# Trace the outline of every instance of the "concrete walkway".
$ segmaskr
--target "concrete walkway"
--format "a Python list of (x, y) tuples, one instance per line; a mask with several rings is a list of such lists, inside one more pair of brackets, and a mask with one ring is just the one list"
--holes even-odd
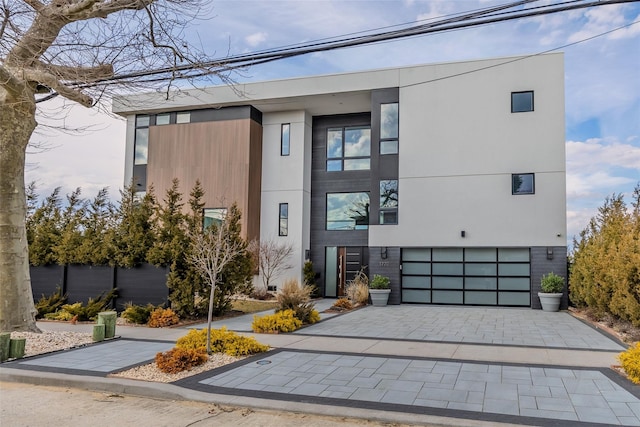
[[(72, 350), (5, 363), (0, 368), (0, 379), (41, 383), (61, 381), (95, 389), (118, 388), (157, 397), (184, 398), (238, 405), (370, 418), (419, 424), (428, 422), (455, 425), (495, 425), (499, 423), (526, 425), (640, 425), (640, 389), (609, 369), (625, 346), (565, 312), (553, 313), (524, 309), (400, 305), (384, 307), (368, 307), (341, 315), (323, 314), (323, 321), (290, 334), (256, 335), (258, 340), (272, 346), (274, 350), (218, 369), (193, 376), (170, 385), (106, 378), (106, 374), (149, 362), (157, 352), (169, 349), (188, 328), (153, 329), (141, 327), (117, 327), (121, 339)], [(253, 315), (215, 322), (214, 326), (248, 333)], [(42, 323), (41, 329), (65, 328), (78, 331), (92, 326)], [(316, 308), (323, 310), (331, 305), (332, 300), (319, 300)]]

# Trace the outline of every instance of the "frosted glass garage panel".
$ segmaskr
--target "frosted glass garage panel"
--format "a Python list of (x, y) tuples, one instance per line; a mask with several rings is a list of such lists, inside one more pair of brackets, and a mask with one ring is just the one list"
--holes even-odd
[(530, 280), (527, 276), (526, 278), (499, 278), (499, 290), (517, 290), (530, 291)]
[(497, 305), (497, 292), (473, 292), (465, 291), (465, 304), (476, 305)]
[(432, 286), (435, 290), (436, 288), (443, 289), (463, 289), (463, 277), (432, 277)]
[(498, 262), (530, 262), (529, 252), (529, 248), (499, 248), (498, 251)]
[(476, 290), (497, 290), (497, 279), (494, 277), (465, 277), (465, 289)]
[(434, 248), (432, 253), (433, 261), (449, 261), (447, 262), (463, 261), (463, 249), (459, 248)]
[(530, 294), (527, 292), (498, 292), (498, 305), (523, 306), (530, 306)]
[(402, 273), (405, 274), (428, 275), (431, 274), (431, 264), (427, 263), (403, 263), (402, 268)]
[(463, 264), (453, 263), (432, 263), (432, 275), (462, 275), (464, 270), (463, 269)]
[(494, 263), (479, 263), (477, 264), (466, 264), (465, 269), (465, 274), (469, 276), (496, 276), (497, 270), (497, 265)]
[(403, 261), (431, 261), (431, 250), (427, 248), (428, 249), (422, 248), (410, 248), (408, 249), (403, 249), (402, 253), (402, 257)]
[(402, 291), (402, 296), (403, 302), (408, 303), (414, 302), (415, 303), (431, 303), (431, 298), (430, 291), (414, 290), (408, 290), (406, 289)]
[(405, 288), (422, 288), (427, 289), (431, 288), (431, 278), (422, 276), (403, 276), (402, 281), (402, 286)]
[(465, 250), (465, 261), (470, 262), (496, 262), (496, 248), (469, 248)]
[(517, 263), (512, 264), (499, 264), (498, 271), (500, 276), (529, 276), (530, 272), (530, 264), (526, 263)]
[(453, 304), (463, 304), (463, 292), (459, 291), (436, 291), (434, 290), (432, 294), (432, 303)]

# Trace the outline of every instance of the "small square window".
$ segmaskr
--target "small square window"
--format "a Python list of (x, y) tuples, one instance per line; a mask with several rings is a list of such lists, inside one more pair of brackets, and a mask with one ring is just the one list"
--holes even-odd
[(528, 173), (524, 174), (512, 174), (512, 195), (535, 194), (535, 182), (533, 173)]
[(289, 156), (290, 152), (290, 124), (282, 124), (281, 127), (281, 156)]
[(190, 112), (178, 112), (176, 116), (176, 123), (190, 123)]
[(511, 113), (522, 112), (529, 112), (534, 111), (534, 102), (533, 91), (526, 91), (522, 92), (512, 92), (511, 97)]
[(393, 154), (398, 154), (398, 140), (383, 140), (381, 141), (380, 142), (380, 154), (382, 155)]
[(156, 125), (166, 125), (170, 123), (170, 114), (168, 113), (164, 114), (158, 114), (156, 117)]

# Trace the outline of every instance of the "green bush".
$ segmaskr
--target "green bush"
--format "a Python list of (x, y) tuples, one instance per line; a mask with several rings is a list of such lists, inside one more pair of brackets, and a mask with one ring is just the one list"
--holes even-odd
[(37, 311), (37, 315), (36, 318), (43, 318), (48, 314), (57, 312), (66, 303), (67, 299), (67, 295), (62, 293), (62, 289), (59, 287), (57, 287), (55, 292), (51, 295), (47, 297), (43, 294), (41, 298), (36, 302), (35, 307)]
[(541, 283), (541, 289), (543, 293), (561, 293), (564, 287), (564, 278), (555, 274), (553, 272), (542, 276)]
[(279, 311), (274, 314), (262, 316), (263, 317), (254, 316), (254, 320), (252, 324), (252, 330), (257, 333), (269, 333), (292, 332), (300, 328), (303, 323), (299, 318), (297, 318), (293, 310), (287, 309), (288, 310)]
[[(269, 350), (269, 346), (260, 343), (252, 337), (245, 337), (224, 328), (218, 329), (212, 329), (210, 334), (211, 336), (211, 350), (215, 353), (224, 353), (233, 356), (242, 356), (264, 352)], [(191, 329), (188, 334), (178, 339), (176, 345), (177, 348), (206, 351), (206, 343), (207, 329), (198, 330)]]
[(369, 287), (372, 289), (389, 289), (390, 285), (390, 280), (388, 277), (375, 274), (370, 282)]
[[(49, 313), (45, 314), (44, 318), (49, 320), (68, 321), (72, 320), (74, 316), (74, 315), (69, 312), (65, 310), (61, 309), (61, 310), (51, 313)], [(81, 306), (81, 303), (75, 303), (80, 306)]]
[(133, 323), (143, 325), (147, 324), (150, 318), (151, 314), (156, 308), (153, 304), (148, 304), (144, 306), (140, 305), (135, 305), (130, 302), (125, 305), (125, 310), (122, 312), (121, 317)]
[(79, 321), (95, 320), (100, 312), (105, 311), (105, 310), (111, 301), (117, 294), (117, 289), (113, 289), (107, 293), (102, 293), (97, 299), (90, 298), (86, 306), (79, 302), (72, 304), (63, 304), (60, 310), (70, 314), (71, 316), (64, 315), (60, 313), (56, 319), (59, 320), (69, 320), (75, 317)]

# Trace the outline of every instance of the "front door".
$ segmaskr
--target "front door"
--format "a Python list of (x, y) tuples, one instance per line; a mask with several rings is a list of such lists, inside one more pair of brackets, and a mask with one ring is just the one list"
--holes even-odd
[(326, 270), (325, 279), (325, 296), (330, 297), (341, 297), (346, 295), (346, 288), (348, 283), (355, 278), (356, 274), (362, 269), (367, 270), (366, 259), (368, 258), (367, 247), (327, 247), (325, 265)]

